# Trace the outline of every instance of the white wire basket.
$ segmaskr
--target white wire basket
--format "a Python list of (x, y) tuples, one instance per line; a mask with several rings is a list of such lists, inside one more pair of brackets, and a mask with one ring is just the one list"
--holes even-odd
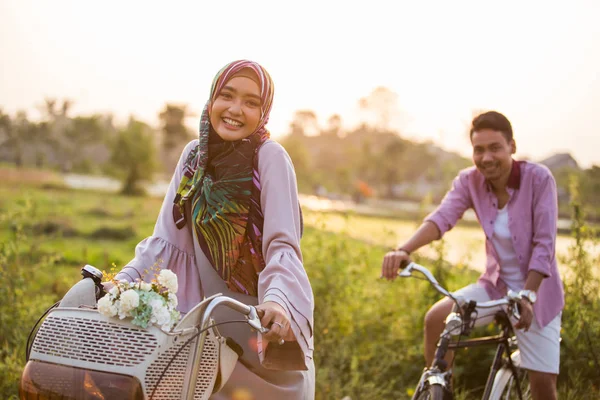
[(226, 305), (247, 315), (249, 324), (260, 330), (260, 323), (254, 308), (219, 294), (206, 299), (184, 316), (171, 332), (165, 332), (157, 327), (140, 328), (129, 321), (105, 316), (90, 306), (89, 283), (84, 279), (69, 291), (59, 306), (50, 312), (40, 327), (31, 348), (29, 359), (21, 380), (20, 394), (22, 399), (32, 399), (41, 394), (60, 395), (64, 398), (92, 398), (107, 399), (120, 398), (166, 400), (193, 399), (198, 400), (207, 399), (224, 385), (236, 364), (242, 349), (229, 339), (220, 335), (210, 316), (217, 306)]

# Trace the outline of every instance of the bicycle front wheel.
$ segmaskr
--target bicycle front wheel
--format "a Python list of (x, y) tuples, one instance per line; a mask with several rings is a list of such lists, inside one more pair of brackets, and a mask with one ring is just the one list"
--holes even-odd
[(516, 368), (516, 375), (509, 368), (503, 367), (497, 372), (490, 397), (490, 400), (506, 400), (519, 399), (519, 390), (520, 388), (521, 400), (528, 400), (532, 399), (529, 381), (526, 372), (520, 368)]
[(444, 400), (444, 389), (441, 385), (437, 384), (432, 384), (434, 385), (429, 385), (424, 388), (419, 394), (419, 395), (414, 398), (417, 400)]

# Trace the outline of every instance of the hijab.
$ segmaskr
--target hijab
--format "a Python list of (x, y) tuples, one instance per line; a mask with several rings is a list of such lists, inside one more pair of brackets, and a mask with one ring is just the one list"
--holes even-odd
[[(176, 225), (180, 230), (188, 223), (187, 219), (191, 217), (192, 228), (204, 253), (215, 270), (232, 291), (257, 296), (258, 288), (258, 275), (265, 266), (262, 250), (262, 237), (264, 218), (260, 203), (261, 186), (258, 170), (258, 149), (271, 136), (265, 127), (272, 105), (274, 88), (272, 80), (266, 70), (256, 62), (240, 60), (228, 64), (219, 71), (213, 81), (209, 98), (203, 110), (200, 123), (198, 144), (190, 153), (185, 163), (183, 175), (174, 201), (173, 216)], [(261, 117), (254, 132), (244, 139), (233, 141), (225, 141), (215, 132), (210, 123), (210, 115), (213, 102), (230, 79), (239, 75), (253, 80), (259, 85), (261, 102)], [(186, 202), (191, 212), (186, 215)]]

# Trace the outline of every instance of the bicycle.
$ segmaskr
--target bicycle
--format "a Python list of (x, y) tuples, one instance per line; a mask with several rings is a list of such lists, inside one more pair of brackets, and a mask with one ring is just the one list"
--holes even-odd
[[(40, 318), (32, 330), (26, 349), (27, 363), (22, 375), (19, 389), (20, 399), (150, 399), (154, 400), (207, 399), (225, 385), (243, 351), (241, 347), (231, 339), (220, 335), (216, 325), (230, 323), (246, 323), (255, 331), (266, 333), (269, 329), (261, 325), (259, 313), (255, 307), (218, 294), (205, 299), (188, 312), (169, 333), (153, 326), (143, 329), (126, 320), (107, 317), (99, 313), (96, 307), (97, 301), (102, 295), (102, 272), (90, 266), (82, 268), (83, 279), (74, 285), (61, 300), (49, 308)], [(215, 309), (222, 306), (229, 307), (241, 313), (244, 319), (214, 323), (211, 316)], [(44, 321), (36, 332), (35, 329), (44, 316)]]
[[(530, 399), (529, 383), (525, 371), (520, 368), (520, 354), (517, 348), (517, 341), (512, 330), (508, 314), (519, 320), (520, 317), (518, 303), (521, 298), (519, 294), (509, 290), (506, 296), (501, 299), (478, 303), (474, 301), (455, 297), (438, 283), (436, 279), (427, 268), (412, 262), (397, 274), (401, 277), (411, 277), (413, 271), (420, 272), (439, 293), (452, 299), (455, 304), (452, 312), (446, 317), (444, 329), (440, 336), (432, 365), (426, 367), (420, 378), (412, 398), (414, 400), (445, 400), (454, 398), (451, 385), (452, 372), (444, 358), (448, 350), (497, 344), (496, 353), (492, 363), (482, 398), (483, 400), (520, 399)], [(495, 316), (496, 321), (500, 328), (500, 334), (493, 336), (461, 340), (461, 336), (469, 337), (476, 321), (478, 309), (489, 309), (496, 307), (506, 307), (506, 311), (499, 311)], [(457, 335), (459, 340), (453, 340)]]

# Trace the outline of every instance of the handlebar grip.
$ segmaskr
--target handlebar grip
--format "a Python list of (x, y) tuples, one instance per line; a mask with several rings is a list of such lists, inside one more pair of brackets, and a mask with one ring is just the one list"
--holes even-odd
[[(264, 315), (265, 315), (265, 311), (260, 309), (256, 309), (257, 315), (261, 320)], [(263, 332), (261, 333), (268, 333), (270, 329), (270, 325), (269, 327), (263, 327)], [(284, 344), (284, 340), (280, 338), (279, 343), (280, 345)]]

